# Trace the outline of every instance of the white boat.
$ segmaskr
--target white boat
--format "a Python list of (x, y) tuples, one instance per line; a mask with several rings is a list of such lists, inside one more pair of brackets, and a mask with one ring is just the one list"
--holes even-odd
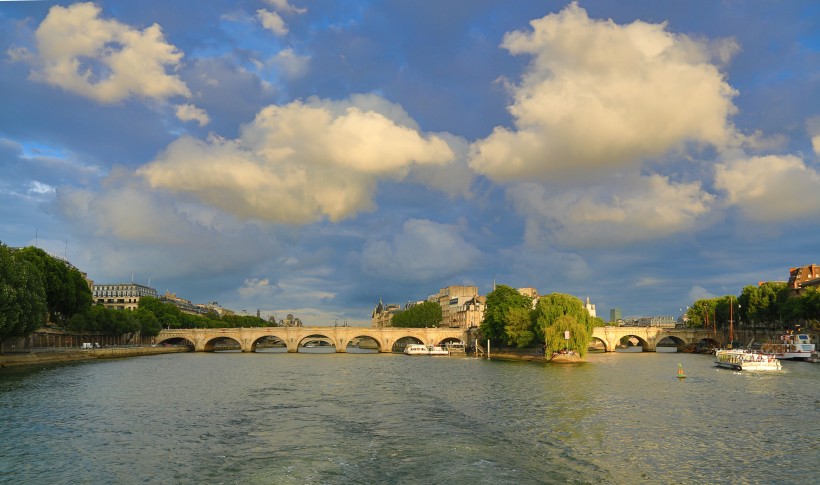
[(429, 355), (450, 355), (449, 351), (446, 349), (440, 346), (428, 346)]
[(814, 350), (815, 352), (815, 344), (811, 342), (811, 338), (806, 334), (787, 334), (781, 336), (779, 342), (766, 343), (761, 346), (761, 352), (775, 355), (779, 359), (800, 359), (805, 360), (811, 357)]
[(734, 370), (760, 371), (781, 370), (781, 362), (774, 356), (769, 354), (754, 352), (744, 349), (720, 349), (715, 352), (717, 366)]
[(404, 352), (407, 355), (449, 355), (449, 351), (439, 346), (426, 345), (420, 344), (411, 344), (405, 347)]

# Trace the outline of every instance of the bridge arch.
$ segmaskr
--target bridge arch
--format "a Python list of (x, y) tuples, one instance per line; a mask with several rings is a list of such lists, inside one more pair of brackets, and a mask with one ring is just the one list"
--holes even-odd
[(280, 349), (280, 351), (287, 351), (287, 341), (280, 336), (272, 335), (261, 335), (252, 339), (250, 347), (250, 352), (256, 352), (263, 351), (260, 349)]
[(622, 336), (619, 340), (618, 345), (619, 348), (624, 348), (635, 347), (640, 346), (644, 352), (654, 350), (654, 346), (651, 345), (649, 341), (642, 337), (638, 335), (632, 334), (627, 334)]
[(404, 335), (395, 339), (390, 349), (391, 352), (403, 352), (405, 347), (412, 344), (418, 344), (427, 345), (427, 343), (423, 340), (417, 336), (411, 335)]
[(170, 337), (166, 338), (156, 338), (156, 344), (160, 346), (170, 345), (173, 346), (186, 346), (191, 349), (195, 349), (195, 342), (188, 339), (184, 337)]
[(589, 348), (595, 348), (599, 351), (597, 343), (600, 343), (603, 347), (603, 352), (611, 352), (615, 349), (610, 348), (610, 344), (603, 338), (593, 335), (590, 338)]
[(359, 348), (364, 349), (369, 349), (375, 346), (375, 349), (378, 353), (385, 352), (383, 349), (383, 343), (377, 338), (371, 335), (363, 334), (359, 335), (356, 335), (345, 339), (342, 345), (345, 350), (355, 341), (358, 342)]
[[(334, 352), (338, 352), (341, 347), (337, 339), (328, 334), (322, 333), (312, 333), (301, 337), (297, 343), (297, 352), (304, 348), (313, 347), (312, 344), (317, 343), (316, 347), (333, 348)], [(329, 345), (324, 345), (324, 343), (329, 343)]]
[(673, 335), (661, 335), (659, 340), (655, 343), (656, 352), (658, 347), (669, 347), (674, 346), (678, 351), (682, 351), (686, 349), (688, 345), (687, 341), (677, 336)]
[(233, 350), (242, 350), (242, 343), (234, 337), (220, 335), (209, 339), (204, 342), (203, 350), (207, 352), (213, 352), (218, 351), (222, 348)]

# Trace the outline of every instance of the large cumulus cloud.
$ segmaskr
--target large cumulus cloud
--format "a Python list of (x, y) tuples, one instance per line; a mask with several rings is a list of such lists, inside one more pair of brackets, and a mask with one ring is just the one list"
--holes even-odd
[(509, 109), (514, 119), (515, 128), (498, 127), (486, 138), (475, 143), (471, 167), (497, 181), (528, 179), (551, 180), (607, 175), (616, 170), (637, 168), (647, 158), (660, 156), (689, 142), (720, 146), (730, 140), (733, 130), (726, 119), (735, 111), (731, 100), (736, 93), (726, 82), (713, 61), (725, 61), (735, 48), (730, 40), (711, 45), (666, 31), (666, 25), (636, 21), (628, 25), (589, 18), (585, 10), (573, 3), (560, 12), (530, 22), (532, 30), (509, 32), (501, 45), (513, 54), (527, 54), (533, 58), (520, 84), (512, 87), (513, 102)]
[(424, 219), (410, 219), (403, 224), (401, 232), (394, 235), (390, 240), (374, 239), (367, 242), (362, 253), (362, 266), (365, 273), (385, 278), (417, 282), (435, 282), (446, 281), (454, 275), (461, 273), (480, 262), (481, 251), (465, 239), (459, 226), (438, 223)]
[(715, 186), (726, 193), (726, 203), (737, 206), (747, 219), (760, 222), (775, 222), (820, 215), (820, 173), (797, 156), (791, 155), (770, 155), (736, 159), (715, 165)]
[(138, 170), (152, 188), (193, 196), (199, 201), (244, 219), (295, 224), (303, 224), (326, 218), (332, 221), (342, 220), (373, 207), (373, 192), (378, 179), (402, 180), (416, 166), (448, 164), (456, 155), (442, 137), (421, 133), (414, 123), (400, 107), (373, 95), (358, 95), (344, 101), (335, 102), (316, 99), (284, 105), (271, 105), (261, 110), (253, 121), (243, 127), (237, 140), (212, 136), (205, 140), (183, 137), (172, 143), (157, 159)]
[(611, 184), (589, 186), (583, 191), (550, 191), (542, 185), (534, 183), (523, 183), (507, 192), (519, 212), (527, 217), (528, 223), (526, 239), (531, 245), (541, 244), (543, 230), (551, 234), (551, 240), (569, 246), (593, 247), (615, 243), (624, 244), (660, 238), (683, 231), (693, 230), (698, 220), (712, 209), (714, 197), (702, 189), (700, 182), (676, 183), (663, 176), (655, 174), (648, 176), (636, 176), (624, 177)]
[(101, 8), (93, 3), (79, 3), (67, 7), (53, 6), (36, 31), (39, 68), (33, 72), (33, 78), (78, 94), (105, 103), (115, 103), (132, 96), (162, 100), (174, 96), (190, 96), (190, 91), (178, 75), (167, 73), (166, 68), (176, 69), (179, 65), (183, 55), (177, 48), (166, 42), (160, 26), (154, 24), (140, 31), (118, 21), (100, 18)]

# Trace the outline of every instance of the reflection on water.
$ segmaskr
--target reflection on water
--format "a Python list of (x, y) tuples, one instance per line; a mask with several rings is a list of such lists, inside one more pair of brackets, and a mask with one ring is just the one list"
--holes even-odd
[[(760, 375), (714, 369), (712, 356), (689, 355), (592, 353), (587, 364), (566, 366), (460, 358), (432, 358), (385, 354), (359, 355), (348, 353), (313, 354), (306, 352), (283, 354), (274, 348), (265, 353), (176, 354), (28, 369), (0, 370), (0, 420), (3, 424), (0, 483), (300, 483), (633, 483), (813, 483), (820, 470), (818, 455), (820, 365), (786, 362), (782, 373)], [(686, 380), (676, 379), (678, 361), (686, 368)]]

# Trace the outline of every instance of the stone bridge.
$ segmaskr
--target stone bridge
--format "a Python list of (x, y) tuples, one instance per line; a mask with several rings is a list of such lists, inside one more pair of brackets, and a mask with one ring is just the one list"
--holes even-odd
[(680, 328), (644, 327), (625, 327), (597, 327), (593, 329), (592, 340), (602, 342), (607, 352), (613, 352), (625, 337), (635, 337), (638, 341), (638, 345), (642, 347), (643, 351), (654, 352), (659, 342), (667, 337), (679, 350), (703, 342), (715, 347), (721, 346), (724, 337), (720, 334), (714, 335), (712, 331), (702, 329)]
[(375, 341), (379, 352), (393, 352), (395, 343), (400, 339), (409, 338), (426, 345), (438, 345), (457, 341), (468, 342), (466, 329), (450, 328), (384, 328), (362, 327), (262, 327), (258, 328), (173, 329), (162, 330), (156, 338), (157, 343), (184, 340), (194, 347), (194, 351), (214, 351), (214, 342), (221, 338), (230, 339), (238, 343), (243, 352), (255, 352), (259, 341), (266, 337), (274, 337), (286, 343), (288, 352), (297, 352), (299, 347), (311, 340), (325, 340), (335, 346), (336, 352), (345, 352), (348, 345), (354, 338), (367, 337)]
[[(284, 342), (288, 352), (297, 352), (300, 346), (310, 340), (324, 340), (332, 344), (338, 352), (345, 352), (348, 345), (354, 338), (369, 337), (377, 346), (379, 352), (391, 352), (402, 349), (394, 346), (398, 340), (409, 338), (426, 345), (442, 345), (448, 342), (462, 341), (470, 347), (475, 341), (475, 329), (469, 330), (454, 328), (386, 328), (362, 327), (263, 327), (257, 328), (174, 329), (162, 330), (156, 338), (157, 343), (186, 341), (196, 351), (213, 351), (215, 342), (224, 337), (237, 343), (243, 352), (255, 352), (260, 341), (267, 337), (274, 337)], [(680, 349), (705, 341), (715, 347), (722, 343), (722, 335), (714, 336), (711, 331), (700, 329), (673, 329), (657, 327), (597, 327), (593, 330), (592, 341), (600, 341), (607, 352), (613, 352), (625, 337), (634, 337), (644, 351), (653, 352), (661, 340), (668, 338)]]

